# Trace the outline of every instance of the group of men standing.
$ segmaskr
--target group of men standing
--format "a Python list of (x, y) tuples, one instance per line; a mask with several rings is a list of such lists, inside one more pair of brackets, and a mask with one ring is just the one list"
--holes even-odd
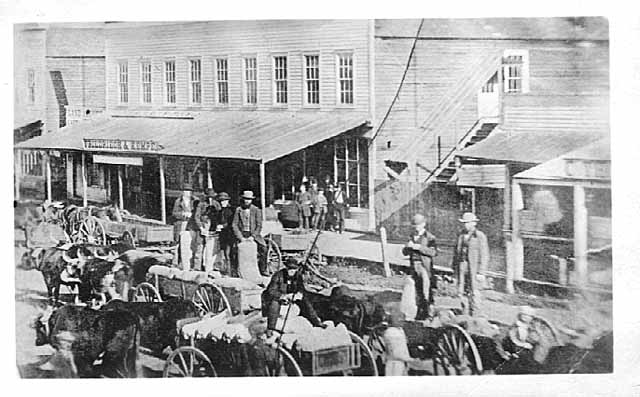
[[(254, 241), (258, 247), (260, 272), (266, 273), (266, 244), (261, 235), (262, 221), (261, 210), (252, 203), (255, 197), (252, 191), (244, 191), (240, 198), (240, 206), (234, 209), (230, 205), (230, 196), (227, 192), (216, 193), (214, 189), (208, 188), (203, 197), (197, 197), (189, 190), (184, 190), (181, 196), (174, 203), (172, 214), (175, 219), (174, 229), (175, 237), (179, 244), (179, 254), (183, 269), (212, 271), (216, 262), (223, 263), (220, 270), (226, 273), (232, 273), (233, 249), (239, 242), (250, 239)], [(221, 254), (222, 258), (217, 257)]]
[(285, 227), (297, 227), (306, 230), (312, 229), (325, 230), (335, 230), (341, 233), (344, 229), (344, 222), (347, 205), (346, 194), (344, 190), (344, 182), (340, 182), (336, 185), (331, 181), (331, 177), (327, 175), (323, 185), (319, 186), (318, 181), (313, 177), (303, 180), (295, 199), (286, 215), (281, 219)]
[[(466, 212), (459, 221), (464, 225), (464, 231), (457, 237), (453, 260), (454, 275), (457, 279), (458, 293), (461, 298), (466, 296), (467, 300), (463, 299), (463, 309), (471, 314), (478, 311), (480, 298), (480, 284), (484, 279), (484, 274), (489, 262), (489, 249), (487, 237), (483, 232), (477, 229), (478, 218), (472, 212)], [(422, 320), (434, 316), (434, 293), (437, 286), (434, 274), (434, 258), (437, 254), (436, 237), (426, 230), (426, 218), (420, 214), (416, 214), (412, 220), (414, 230), (409, 240), (403, 248), (403, 254), (409, 257), (411, 265), (410, 274), (415, 297), (415, 312), (404, 313), (408, 319)]]

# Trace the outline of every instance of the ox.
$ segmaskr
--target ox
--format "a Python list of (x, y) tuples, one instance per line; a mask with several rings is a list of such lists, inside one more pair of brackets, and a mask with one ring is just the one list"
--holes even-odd
[[(36, 330), (36, 346), (50, 344), (56, 351), (48, 364), (59, 362), (66, 362), (67, 376), (72, 377), (89, 378), (102, 376), (115, 377), (137, 377), (141, 372), (137, 361), (139, 340), (140, 336), (138, 318), (129, 312), (117, 310), (111, 311), (101, 311), (68, 305), (55, 310), (51, 314), (46, 320), (39, 316), (33, 325)], [(101, 360), (102, 364), (95, 364)]]

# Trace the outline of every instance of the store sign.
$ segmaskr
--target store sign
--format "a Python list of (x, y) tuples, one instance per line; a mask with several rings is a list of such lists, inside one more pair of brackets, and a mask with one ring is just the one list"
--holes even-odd
[(109, 139), (95, 139), (83, 138), (84, 150), (116, 151), (119, 152), (154, 152), (164, 149), (161, 145), (154, 141), (150, 140), (131, 140)]
[(505, 165), (471, 165), (465, 164), (456, 170), (458, 178), (456, 182), (458, 186), (480, 187), (497, 188), (504, 188), (506, 172), (505, 169)]
[(585, 160), (577, 159), (565, 159), (565, 169), (566, 175), (572, 178), (589, 179), (611, 179), (611, 165), (610, 161)]

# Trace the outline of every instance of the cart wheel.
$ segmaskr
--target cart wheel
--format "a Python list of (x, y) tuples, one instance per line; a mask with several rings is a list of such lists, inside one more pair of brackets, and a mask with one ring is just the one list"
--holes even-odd
[(323, 259), (323, 257), (319, 248), (316, 244), (313, 248), (309, 254), (309, 261), (312, 263), (317, 264), (322, 263)]
[(203, 317), (210, 314), (215, 315), (221, 313), (226, 310), (231, 317), (232, 314), (231, 307), (227, 298), (223, 291), (218, 286), (211, 284), (200, 284), (195, 291), (192, 298), (192, 302), (196, 305), (199, 316)]
[(276, 352), (276, 359), (272, 362), (267, 365), (267, 372), (269, 376), (288, 376), (292, 377), (297, 376), (303, 376), (302, 370), (297, 362), (289, 352), (281, 346), (279, 346)]
[(378, 375), (384, 374), (384, 368), (386, 352), (386, 346), (383, 339), (382, 334), (382, 330), (380, 327), (376, 327), (368, 334), (367, 341), (367, 347), (372, 354), (375, 362)]
[(354, 333), (348, 330), (352, 342), (358, 344), (360, 347), (360, 367), (355, 369), (351, 371), (344, 371), (343, 373), (344, 375), (367, 376), (379, 376), (377, 365), (373, 353), (361, 337)]
[(136, 246), (135, 239), (133, 235), (129, 230), (125, 230), (121, 238), (122, 242), (127, 244), (134, 248), (136, 248)]
[(135, 289), (134, 298), (134, 302), (162, 302), (162, 298), (157, 290), (151, 283), (144, 282), (137, 285)]
[(469, 334), (458, 325), (452, 324), (441, 328), (436, 344), (436, 352), (433, 359), (434, 375), (480, 375), (483, 370), (481, 359), (476, 346)]
[(545, 318), (536, 314), (532, 319), (531, 324), (531, 328), (537, 332), (541, 334), (541, 337), (552, 342), (552, 346), (556, 346), (560, 344), (558, 336), (558, 332), (552, 324)]
[(210, 360), (203, 351), (191, 346), (182, 346), (173, 351), (169, 356), (166, 361), (163, 373), (163, 378), (176, 377), (217, 377), (217, 374)]
[(81, 241), (102, 245), (106, 244), (106, 236), (105, 231), (101, 223), (95, 217), (89, 216), (82, 222), (79, 233)]
[(265, 241), (267, 245), (267, 271), (269, 275), (276, 273), (282, 266), (282, 255), (280, 249), (276, 243), (272, 239), (267, 237)]

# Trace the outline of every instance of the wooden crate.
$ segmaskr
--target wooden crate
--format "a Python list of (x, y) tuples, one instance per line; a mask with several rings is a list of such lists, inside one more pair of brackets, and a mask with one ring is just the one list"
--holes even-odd
[(349, 370), (359, 368), (361, 363), (360, 348), (359, 344), (350, 344), (348, 345), (335, 347), (309, 352), (305, 351), (301, 352), (299, 363), (306, 375), (314, 376)]
[(262, 308), (261, 307), (261, 297), (262, 289), (258, 288), (254, 289), (246, 289), (240, 290), (236, 288), (228, 287), (221, 287), (229, 302), (231, 309), (234, 314)]

